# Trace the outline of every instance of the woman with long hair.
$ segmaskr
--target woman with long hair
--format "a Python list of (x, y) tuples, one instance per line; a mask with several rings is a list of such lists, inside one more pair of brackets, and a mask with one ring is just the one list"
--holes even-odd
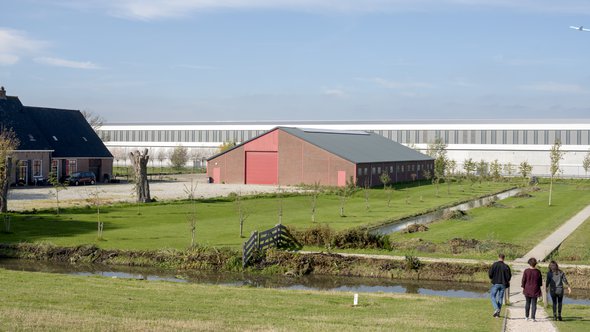
[(564, 285), (567, 286), (568, 294), (571, 294), (571, 288), (565, 275), (563, 271), (560, 270), (558, 265), (556, 261), (551, 261), (549, 265), (549, 270), (547, 274), (546, 285), (549, 293), (551, 297), (553, 309), (553, 314), (554, 320), (562, 321), (562, 306), (564, 294)]
[(540, 271), (536, 268), (537, 262), (536, 258), (531, 258), (527, 261), (530, 267), (525, 270), (523, 275), (522, 282), (523, 293), (525, 297), (526, 301), (525, 308), (525, 317), (527, 321), (532, 320), (534, 323), (536, 320), (537, 298), (541, 296), (542, 279), (542, 275)]

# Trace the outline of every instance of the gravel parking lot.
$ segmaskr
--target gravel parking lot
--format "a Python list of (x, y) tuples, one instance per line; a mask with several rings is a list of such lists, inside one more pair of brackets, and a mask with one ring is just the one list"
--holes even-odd
[[(151, 197), (159, 201), (187, 198), (186, 188), (191, 188), (191, 179), (196, 186), (196, 196), (203, 198), (226, 196), (232, 192), (244, 194), (271, 193), (278, 191), (278, 187), (271, 185), (216, 184), (208, 184), (204, 174), (193, 174), (189, 175), (174, 175), (172, 179), (160, 181), (150, 180), (150, 189)], [(124, 183), (120, 184), (102, 184), (83, 186), (70, 186), (59, 192), (60, 207), (85, 206), (89, 204), (89, 198), (98, 191), (100, 197), (103, 204), (119, 202), (134, 202), (133, 189), (133, 184)], [(20, 188), (12, 188), (9, 193), (8, 209), (15, 211), (51, 208), (55, 207), (55, 189), (51, 187), (22, 187)], [(281, 191), (298, 191), (297, 187), (281, 187)]]

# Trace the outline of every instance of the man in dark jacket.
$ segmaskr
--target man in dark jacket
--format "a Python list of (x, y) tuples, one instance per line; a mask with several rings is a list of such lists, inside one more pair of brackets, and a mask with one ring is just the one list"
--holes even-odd
[(493, 317), (499, 317), (506, 288), (510, 286), (511, 272), (509, 266), (504, 263), (505, 254), (499, 254), (499, 260), (493, 264), (489, 270), (488, 274), (491, 281), (492, 285), (490, 292), (491, 300), (494, 310)]

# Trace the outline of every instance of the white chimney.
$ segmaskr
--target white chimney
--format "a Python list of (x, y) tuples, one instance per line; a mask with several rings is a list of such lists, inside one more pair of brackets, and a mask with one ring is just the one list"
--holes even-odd
[(5, 99), (3, 100), (7, 99), (6, 96), (6, 91), (4, 87), (2, 87), (4, 86), (0, 87), (0, 99)]

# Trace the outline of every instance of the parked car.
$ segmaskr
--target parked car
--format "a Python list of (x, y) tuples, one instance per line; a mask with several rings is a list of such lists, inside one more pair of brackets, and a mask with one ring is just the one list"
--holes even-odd
[(67, 179), (68, 184), (70, 185), (89, 184), (95, 184), (96, 182), (96, 177), (94, 173), (92, 172), (75, 172), (70, 175)]

